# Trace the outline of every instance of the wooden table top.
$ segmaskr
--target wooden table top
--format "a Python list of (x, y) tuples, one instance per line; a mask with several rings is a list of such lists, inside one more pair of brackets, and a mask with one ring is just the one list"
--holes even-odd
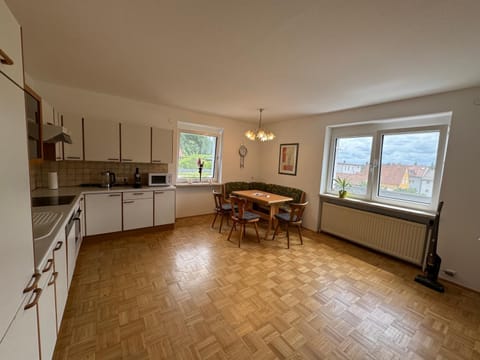
[(240, 191), (233, 191), (232, 194), (241, 197), (245, 198), (252, 201), (268, 205), (282, 203), (290, 201), (293, 201), (293, 198), (283, 196), (258, 190), (242, 190)]

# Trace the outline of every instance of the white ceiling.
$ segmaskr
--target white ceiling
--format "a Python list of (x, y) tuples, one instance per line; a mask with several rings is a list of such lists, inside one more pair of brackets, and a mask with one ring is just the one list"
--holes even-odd
[(60, 84), (235, 118), (258, 121), (258, 107), (265, 107), (264, 120), (269, 121), (327, 112), (467, 87), (480, 85), (479, 0), (153, 0), (43, 0), (6, 0), (23, 27), (24, 37), (25, 70), (35, 78)]

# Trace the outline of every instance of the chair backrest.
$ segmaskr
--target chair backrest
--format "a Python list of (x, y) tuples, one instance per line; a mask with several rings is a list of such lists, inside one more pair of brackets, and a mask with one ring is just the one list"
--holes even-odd
[(221, 210), (222, 208), (223, 198), (223, 194), (214, 190), (213, 193), (215, 204), (216, 211), (217, 210)]
[(246, 204), (247, 203), (246, 199), (240, 198), (232, 195), (230, 198), (231, 203), (232, 207), (232, 214), (233, 218), (239, 219), (243, 218), (244, 213)]
[(308, 200), (307, 202), (301, 203), (291, 203), (289, 204), (290, 210), (290, 222), (301, 222), (303, 218), (303, 214), (305, 209), (308, 204)]

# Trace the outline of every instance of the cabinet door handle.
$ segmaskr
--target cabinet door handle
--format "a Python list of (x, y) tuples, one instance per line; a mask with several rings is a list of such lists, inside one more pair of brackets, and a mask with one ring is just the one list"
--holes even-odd
[(50, 260), (49, 258), (46, 264), (46, 265), (42, 271), (44, 273), (50, 271), (51, 267), (52, 269), (53, 263), (53, 259), (51, 258)]
[(162, 191), (156, 191), (155, 194), (164, 194), (164, 192)]
[(126, 204), (130, 204), (136, 202), (132, 200), (130, 201), (125, 201), (122, 203)]
[(1, 49), (0, 50), (0, 62), (5, 65), (13, 65), (14, 63), (12, 59)]
[(57, 241), (57, 244), (53, 251), (57, 251), (60, 250), (63, 245), (63, 241), (59, 241), (58, 243)]
[(142, 192), (135, 192), (137, 193), (134, 193), (132, 194), (137, 196), (138, 195), (144, 195), (144, 193)]
[(120, 194), (110, 194), (107, 196), (112, 197), (118, 197), (122, 195)]
[(27, 293), (31, 291), (37, 287), (35, 286), (37, 286), (41, 276), (39, 273), (34, 273), (36, 274), (33, 274), (29, 284), (23, 291), (23, 293)]
[(48, 283), (47, 285), (50, 286), (54, 284), (55, 284), (56, 280), (58, 276), (58, 272), (53, 272), (51, 278), (51, 279)]
[(159, 160), (156, 160), (152, 159), (152, 163), (160, 163), (163, 161)]
[(67, 159), (79, 160), (82, 159), (78, 156), (67, 156)]
[(123, 158), (122, 161), (126, 162), (130, 162), (134, 160), (130, 159)]
[(107, 158), (107, 160), (112, 161), (119, 161), (119, 159), (117, 158)]
[(27, 310), (37, 305), (41, 295), (42, 291), (42, 289), (41, 288), (37, 288), (33, 290), (34, 297), (33, 301), (32, 301), (26, 305), (25, 304), (24, 310)]

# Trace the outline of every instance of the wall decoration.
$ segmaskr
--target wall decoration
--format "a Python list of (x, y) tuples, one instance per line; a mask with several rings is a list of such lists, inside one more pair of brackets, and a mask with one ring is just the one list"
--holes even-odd
[(296, 176), (297, 169), (298, 151), (299, 143), (292, 143), (290, 144), (280, 144), (279, 163), (278, 173), (280, 174), (291, 175)]

